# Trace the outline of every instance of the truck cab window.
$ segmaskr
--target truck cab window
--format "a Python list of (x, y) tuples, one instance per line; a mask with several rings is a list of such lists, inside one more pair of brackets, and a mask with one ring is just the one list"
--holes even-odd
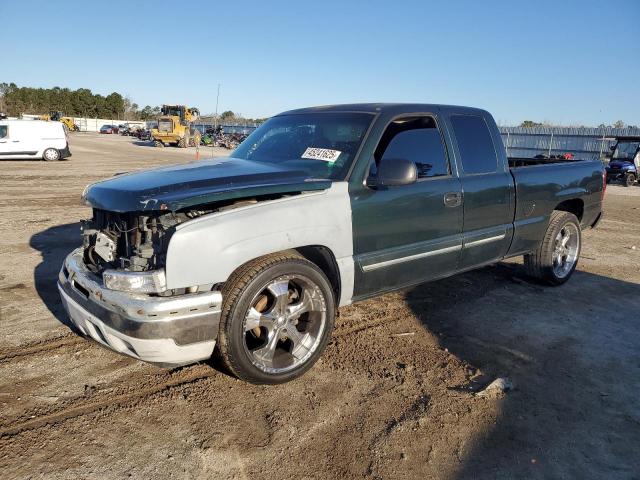
[(390, 160), (400, 158), (409, 160), (415, 163), (418, 171), (418, 178), (424, 178), (450, 175), (449, 166), (441, 136), (434, 119), (428, 116), (414, 116), (394, 120), (386, 129), (374, 153), (375, 162), (372, 163), (370, 173), (374, 177), (381, 159)]
[(8, 127), (5, 125), (0, 125), (0, 139), (5, 138), (8, 136)]
[(482, 117), (473, 115), (452, 115), (451, 120), (461, 158), (463, 170), (465, 174), (473, 174), (494, 173), (497, 169), (497, 156), (489, 130), (485, 121)]

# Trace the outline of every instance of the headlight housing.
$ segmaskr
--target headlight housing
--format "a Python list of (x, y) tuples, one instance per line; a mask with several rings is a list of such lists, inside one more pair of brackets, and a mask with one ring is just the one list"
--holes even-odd
[(104, 286), (110, 290), (123, 291), (137, 293), (161, 293), (166, 291), (166, 278), (164, 268), (159, 270), (140, 272), (130, 272), (114, 270), (105, 270), (102, 275)]
[(84, 188), (82, 192), (80, 201), (82, 205), (85, 205), (90, 207), (92, 206), (87, 199), (86, 196), (90, 187), (94, 184), (92, 182), (91, 184), (87, 184)]

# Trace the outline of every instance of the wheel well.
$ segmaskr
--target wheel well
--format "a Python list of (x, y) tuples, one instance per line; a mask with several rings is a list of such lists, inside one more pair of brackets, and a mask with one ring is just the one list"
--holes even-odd
[(555, 207), (555, 210), (564, 211), (572, 213), (577, 217), (580, 222), (583, 216), (584, 210), (584, 203), (582, 199), (572, 199), (570, 200), (565, 200)]
[(339, 302), (340, 296), (340, 275), (338, 266), (335, 257), (330, 249), (326, 247), (317, 245), (294, 248), (296, 251), (305, 258), (319, 267), (328, 278), (334, 291), (336, 304)]

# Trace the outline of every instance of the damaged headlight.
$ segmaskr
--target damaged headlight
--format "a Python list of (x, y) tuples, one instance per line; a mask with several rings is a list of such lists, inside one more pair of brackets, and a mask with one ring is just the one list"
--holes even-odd
[(111, 290), (123, 291), (137, 293), (163, 293), (166, 289), (166, 279), (164, 269), (142, 272), (131, 272), (112, 270), (105, 270), (103, 273), (103, 282), (105, 287)]
[(85, 186), (82, 192), (80, 202), (83, 206), (84, 205), (91, 207), (92, 206), (86, 197), (89, 189), (93, 184), (94, 183), (92, 183)]

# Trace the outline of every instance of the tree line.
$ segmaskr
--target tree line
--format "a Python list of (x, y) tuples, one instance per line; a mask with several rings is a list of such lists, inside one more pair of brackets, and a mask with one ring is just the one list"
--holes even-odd
[(126, 118), (127, 116), (138, 117), (137, 105), (133, 104), (116, 91), (106, 96), (92, 93), (90, 89), (82, 88), (74, 90), (59, 87), (45, 88), (18, 87), (15, 83), (0, 83), (0, 109), (10, 116), (18, 116), (24, 113), (35, 114), (45, 114), (51, 111), (61, 111), (66, 116), (110, 118)]
[[(160, 116), (161, 110), (160, 106), (140, 106), (127, 97), (115, 92), (105, 96), (92, 93), (90, 89), (82, 88), (75, 90), (60, 87), (46, 88), (20, 87), (13, 83), (0, 83), (0, 111), (10, 116), (19, 117), (22, 113), (43, 115), (53, 111), (61, 111), (65, 116), (76, 117), (101, 118), (128, 120), (151, 120)], [(267, 119), (257, 119), (245, 118), (241, 115), (228, 110), (218, 116), (218, 120), (225, 123), (249, 124), (256, 123), (261, 123)], [(208, 114), (203, 117), (213, 119), (214, 115)]]

